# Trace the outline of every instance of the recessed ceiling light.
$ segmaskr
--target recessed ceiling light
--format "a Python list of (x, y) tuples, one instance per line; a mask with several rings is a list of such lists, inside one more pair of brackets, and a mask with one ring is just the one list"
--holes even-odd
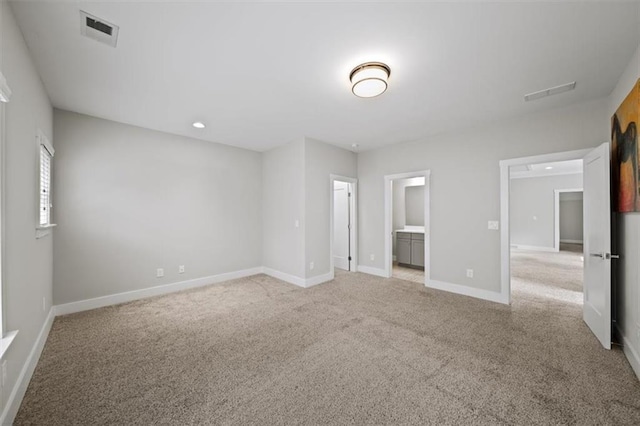
[(204, 123), (197, 121), (192, 124), (193, 127), (199, 129), (204, 129), (206, 127)]
[(548, 166), (544, 168), (547, 170), (550, 170), (554, 168), (552, 166)]
[(557, 86), (535, 92), (527, 94), (523, 97), (525, 101), (531, 101), (569, 91), (575, 89), (576, 85), (575, 81)]
[(388, 86), (387, 82), (390, 75), (390, 68), (385, 64), (377, 62), (370, 62), (359, 65), (352, 70), (350, 74), (350, 80), (352, 84), (352, 92), (359, 97), (368, 98), (377, 96), (385, 92)]

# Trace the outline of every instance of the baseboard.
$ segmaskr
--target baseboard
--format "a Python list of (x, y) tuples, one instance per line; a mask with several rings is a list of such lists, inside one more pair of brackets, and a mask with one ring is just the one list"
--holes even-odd
[(320, 284), (330, 281), (334, 279), (334, 272), (330, 272), (325, 274), (306, 279), (305, 282), (305, 286), (303, 287), (307, 288)]
[(560, 242), (561, 243), (579, 244), (583, 244), (583, 240), (575, 240), (565, 239), (561, 239)]
[(497, 292), (450, 283), (434, 280), (429, 280), (425, 286), (429, 288), (440, 290), (461, 295), (468, 296), (480, 299), (503, 304), (508, 304), (508, 300), (499, 292)]
[(226, 273), (169, 284), (131, 291), (63, 304), (55, 306), (55, 315), (59, 316), (108, 306), (166, 294), (213, 284), (258, 274), (264, 272), (262, 267), (253, 268)]
[(298, 286), (304, 288), (306, 287), (306, 280), (303, 278), (289, 274), (270, 268), (266, 267), (262, 268), (262, 272), (267, 275)]
[(633, 346), (631, 342), (625, 335), (617, 324), (615, 326), (619, 336), (622, 338), (623, 347), (623, 351), (628, 361), (635, 373), (640, 381), (640, 355), (636, 351)]
[(55, 317), (55, 308), (52, 307), (30, 352), (21, 370), (14, 386), (7, 401), (4, 411), (0, 417), (0, 425), (12, 425), (17, 414), (30, 381), (44, 347)]
[(537, 251), (546, 252), (556, 252), (557, 250), (553, 247), (532, 246), (526, 245), (514, 244), (510, 247), (514, 247), (518, 249), (525, 250)]
[(358, 265), (357, 268), (358, 272), (366, 273), (366, 274), (387, 278), (386, 271), (382, 269), (366, 266), (362, 265)]

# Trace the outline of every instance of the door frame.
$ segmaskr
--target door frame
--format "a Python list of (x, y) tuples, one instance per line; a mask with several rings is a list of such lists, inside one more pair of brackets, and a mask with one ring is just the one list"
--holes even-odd
[(393, 231), (392, 214), (393, 205), (392, 190), (392, 181), (398, 179), (421, 177), (425, 177), (425, 194), (424, 219), (425, 237), (424, 241), (425, 247), (425, 257), (424, 261), (425, 267), (425, 277), (424, 286), (428, 285), (431, 276), (430, 259), (431, 255), (430, 244), (431, 239), (430, 226), (430, 180), (431, 170), (419, 171), (388, 175), (384, 175), (384, 195), (385, 201), (384, 205), (385, 229), (385, 263), (384, 273), (387, 278), (392, 278), (392, 266), (393, 262), (392, 255), (392, 248), (393, 242), (392, 235)]
[(501, 287), (500, 302), (507, 304), (511, 304), (511, 288), (510, 259), (511, 255), (510, 238), (510, 167), (515, 166), (542, 163), (555, 162), (582, 159), (595, 148), (577, 150), (553, 153), (517, 158), (507, 159), (499, 161), (500, 171), (500, 216), (501, 228), (500, 232), (501, 260)]
[[(554, 248), (556, 252), (560, 251), (560, 194), (565, 193), (578, 192), (583, 193), (584, 189), (582, 188), (575, 188), (573, 189), (554, 189)], [(584, 206), (583, 208), (583, 215), (584, 213)]]
[(358, 219), (357, 209), (358, 179), (334, 174), (330, 174), (329, 191), (330, 197), (329, 206), (329, 242), (330, 272), (333, 277), (335, 270), (333, 250), (334, 242), (334, 182), (336, 181), (348, 183), (352, 185), (352, 189), (350, 201), (350, 221), (351, 225), (350, 234), (350, 251), (351, 253), (350, 272), (357, 272), (358, 258), (358, 230), (357, 217)]

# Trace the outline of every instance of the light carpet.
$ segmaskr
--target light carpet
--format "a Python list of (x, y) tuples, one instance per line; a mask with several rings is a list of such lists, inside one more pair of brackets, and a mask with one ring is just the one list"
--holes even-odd
[(394, 279), (385, 279), (359, 273), (338, 273), (334, 281), (304, 290), (262, 274), (212, 286), (57, 318), (16, 419), (16, 425), (121, 424), (125, 425), (254, 424), (640, 424), (640, 385), (620, 349), (604, 350), (581, 320), (581, 305), (529, 291), (520, 292), (514, 283), (514, 300), (511, 307), (423, 288), (420, 284)]

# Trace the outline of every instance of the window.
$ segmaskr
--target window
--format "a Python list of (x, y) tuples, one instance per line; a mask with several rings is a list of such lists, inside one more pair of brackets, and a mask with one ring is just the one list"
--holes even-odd
[(54, 154), (54, 150), (50, 143), (44, 134), (39, 131), (37, 137), (39, 161), (39, 183), (38, 194), (39, 202), (38, 223), (37, 227), (36, 238), (40, 238), (48, 234), (53, 226), (51, 213), (52, 207), (52, 199), (51, 195), (52, 183), (52, 161)]

